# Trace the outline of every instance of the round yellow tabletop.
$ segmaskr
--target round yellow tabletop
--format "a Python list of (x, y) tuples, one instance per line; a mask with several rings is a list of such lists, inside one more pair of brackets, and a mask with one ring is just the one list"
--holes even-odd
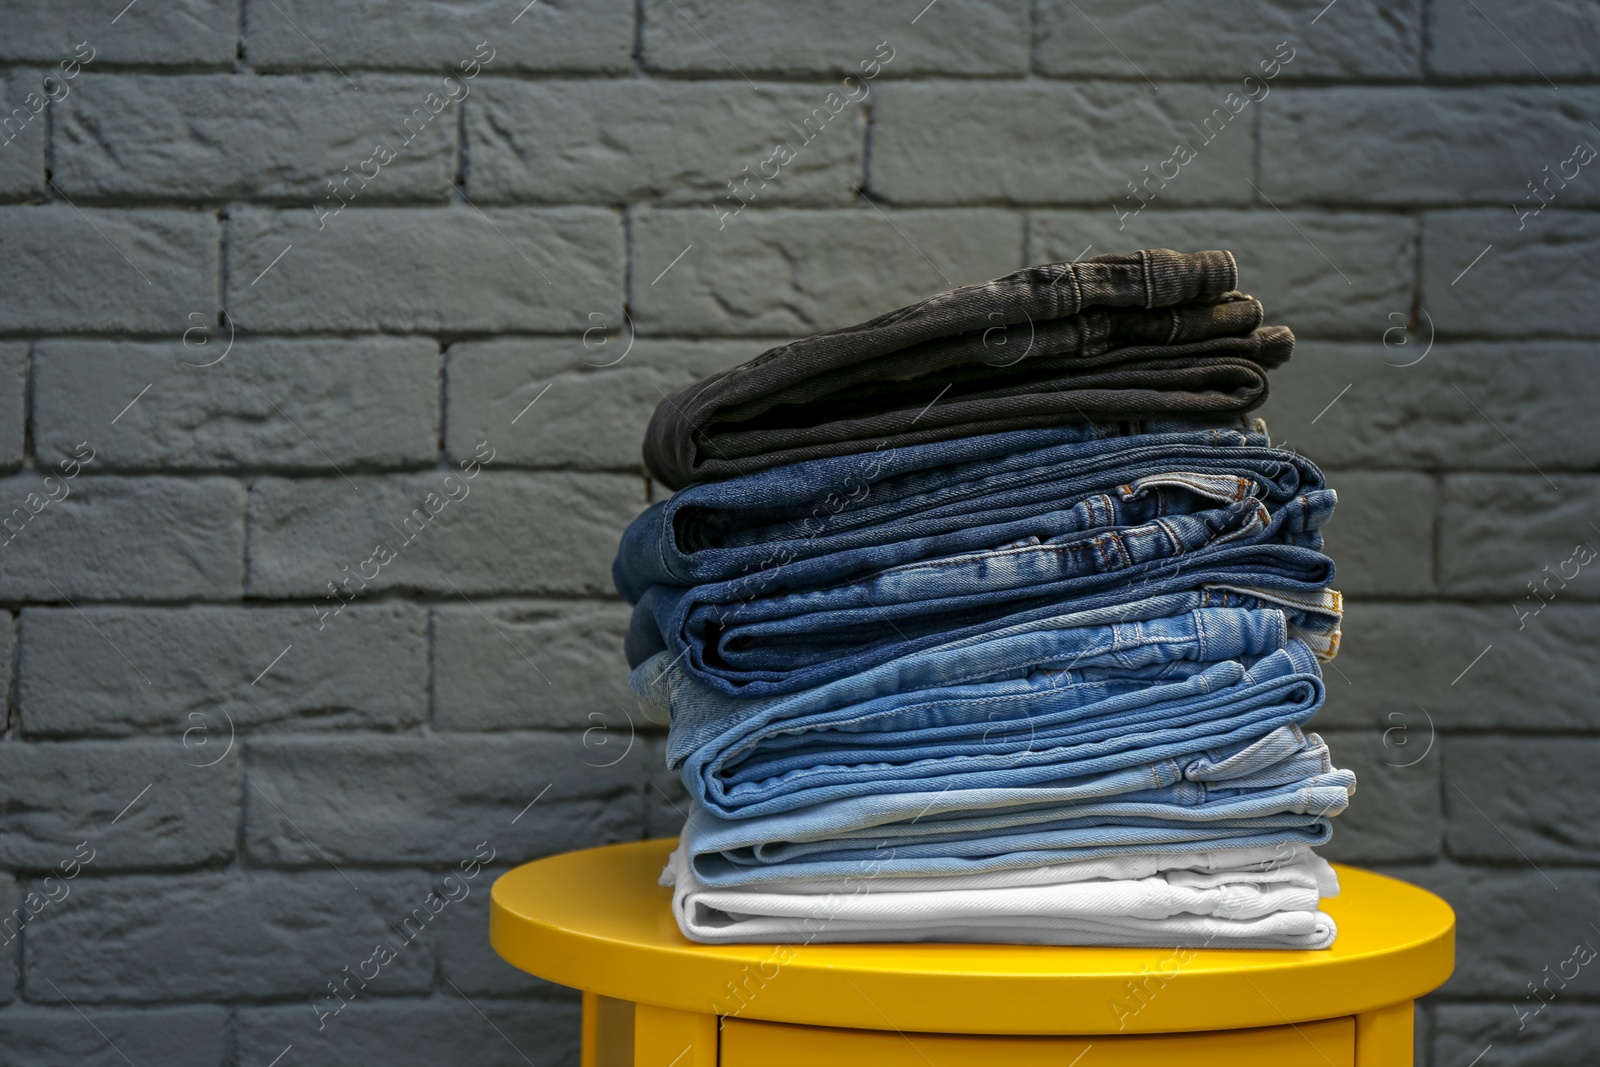
[(1319, 951), (1063, 947), (929, 943), (825, 945), (790, 944), (702, 945), (683, 938), (670, 915), (670, 889), (655, 884), (674, 841), (655, 840), (596, 848), (537, 860), (506, 873), (492, 887), (490, 943), (508, 962), (539, 977), (605, 997), (685, 1012), (816, 1026), (969, 1034), (1142, 1034), (1284, 1026), (1403, 1007), (1408, 1030), (1411, 1001), (1444, 983), (1454, 963), (1454, 914), (1444, 901), (1423, 889), (1368, 871), (1336, 864), (1342, 892), (1323, 906), (1339, 925), (1335, 945)]

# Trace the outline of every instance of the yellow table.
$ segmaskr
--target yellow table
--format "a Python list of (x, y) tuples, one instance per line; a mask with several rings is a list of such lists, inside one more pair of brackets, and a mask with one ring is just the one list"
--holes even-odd
[(1413, 1000), (1441, 985), (1454, 967), (1454, 914), (1445, 902), (1422, 889), (1368, 871), (1339, 866), (1342, 894), (1325, 905), (1340, 926), (1336, 944), (1326, 951), (1086, 948), (959, 944), (763, 945), (704, 946), (683, 939), (669, 913), (670, 890), (655, 884), (673, 841), (659, 840), (604, 847), (542, 859), (504, 874), (493, 886), (489, 941), (501, 956), (524, 971), (583, 991), (583, 1067), (635, 1064), (657, 1067), (838, 1067), (858, 1063), (886, 1067), (988, 1067), (993, 1064), (1112, 1067), (1159, 1063), (1196, 1067), (1389, 1067), (1412, 1064)]

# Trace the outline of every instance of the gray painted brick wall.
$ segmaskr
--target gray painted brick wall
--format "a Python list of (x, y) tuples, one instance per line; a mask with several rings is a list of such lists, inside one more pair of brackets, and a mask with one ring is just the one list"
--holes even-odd
[[(778, 343), (1033, 262), (1149, 246), (1235, 249), (1248, 287), (1303, 338), (1264, 412), (1276, 437), (1325, 465), (1342, 500), (1329, 536), (1350, 610), (1321, 725), (1362, 784), (1330, 852), (1434, 886), (1461, 915), (1459, 974), (1420, 1012), (1419, 1063), (1581, 1064), (1600, 1039), (1600, 977), (1586, 970), (1536, 1000), (1530, 987), (1599, 933), (1600, 585), (1573, 546), (1600, 542), (1600, 178), (1575, 147), (1600, 145), (1600, 9), (1592, 4), (1486, 5), (1463, 0), (1250, 0), (1219, 6), (1164, 0), (914, 0), (906, 5), (764, 0), (495, 0), (471, 5), (321, 0), (9, 3), (0, 14), (0, 680), (0, 1065), (576, 1063), (575, 998), (503, 965), (485, 946), (487, 887), (508, 866), (553, 851), (674, 831), (680, 794), (622, 684), (626, 610), (609, 591), (608, 566), (620, 528), (663, 489), (644, 478), (636, 444), (661, 393)], [(331, 992), (392, 928), (471, 864), (467, 888), (347, 1003)], [(774, 146), (794, 151), (772, 178)]]

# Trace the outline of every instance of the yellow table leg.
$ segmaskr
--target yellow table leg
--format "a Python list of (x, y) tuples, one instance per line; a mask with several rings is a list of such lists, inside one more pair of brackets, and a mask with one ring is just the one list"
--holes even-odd
[(596, 1067), (596, 1061), (598, 1037), (598, 995), (589, 991), (582, 991), (580, 1067)]
[(582, 1000), (581, 1054), (580, 1059), (581, 1067), (631, 1067), (634, 1061), (634, 1028), (635, 1006), (632, 1002), (603, 996), (584, 990)]
[(1414, 1001), (1407, 1001), (1369, 1012), (1356, 1014), (1356, 1067), (1411, 1067), (1414, 1061)]
[(712, 1014), (688, 1012), (637, 1003), (634, 1018), (634, 1067), (718, 1067), (718, 1017)]

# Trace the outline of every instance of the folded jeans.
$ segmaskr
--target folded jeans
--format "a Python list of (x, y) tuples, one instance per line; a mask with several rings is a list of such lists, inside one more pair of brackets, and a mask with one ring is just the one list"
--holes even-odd
[(717, 943), (802, 939), (810, 944), (836, 940), (991, 940), (1008, 925), (1039, 931), (1023, 943), (1060, 943), (1071, 934), (1074, 943), (1134, 943), (1142, 936), (1162, 945), (1197, 935), (1235, 946), (1251, 942), (1307, 948), (1332, 934), (1331, 921), (1265, 921), (1290, 913), (1318, 914), (1321, 898), (1338, 894), (1337, 878), (1327, 863), (1303, 847), (1288, 847), (1269, 860), (1258, 859), (1268, 850), (1242, 850), (1168, 856), (1172, 869), (1137, 856), (941, 879), (862, 879), (846, 890), (809, 891), (767, 885), (718, 890), (696, 881), (681, 849), (672, 854), (660, 882), (674, 886), (673, 911), (681, 931), (693, 941)]
[(691, 487), (649, 507), (625, 529), (613, 570), (616, 588), (632, 603), (654, 585), (692, 586), (745, 580), (732, 594), (737, 600), (816, 584), (917, 559), (988, 547), (1034, 533), (1070, 532), (1073, 505), (1105, 495), (1127, 498), (1179, 489), (1225, 503), (1255, 494), (1271, 509), (1326, 486), (1320, 470), (1297, 454), (1272, 447), (1266, 434), (1225, 427), (1198, 429), (1190, 423), (1020, 431), (798, 464), (734, 480)]
[[(675, 489), (698, 481), (744, 475), (775, 464), (866, 451), (875, 440), (905, 443), (951, 438), (1073, 415), (1072, 407), (1103, 413), (1246, 411), (1265, 398), (1265, 369), (1283, 362), (1293, 350), (1292, 333), (1281, 327), (1259, 327), (1259, 311), (1250, 299), (1233, 293), (1238, 269), (1230, 252), (1181, 253), (1150, 250), (1025, 269), (985, 284), (958, 288), (858, 325), (803, 338), (676, 392), (661, 403), (647, 430), (644, 457), (653, 477)], [(916, 412), (944, 385), (956, 391), (954, 402), (931, 420)], [(1123, 372), (1109, 381), (1082, 384), (1073, 378), (1082, 363)], [(1234, 358), (1200, 359), (1192, 348), (1219, 341), (1236, 341)], [(1108, 345), (1128, 341), (1140, 354), (1107, 361)], [(1116, 312), (1099, 309), (1172, 309), (1189, 304), (1185, 310)], [(1174, 361), (1190, 366), (1170, 366), (1160, 359), (1164, 346)], [(1010, 383), (1029, 401), (1003, 394)]]

